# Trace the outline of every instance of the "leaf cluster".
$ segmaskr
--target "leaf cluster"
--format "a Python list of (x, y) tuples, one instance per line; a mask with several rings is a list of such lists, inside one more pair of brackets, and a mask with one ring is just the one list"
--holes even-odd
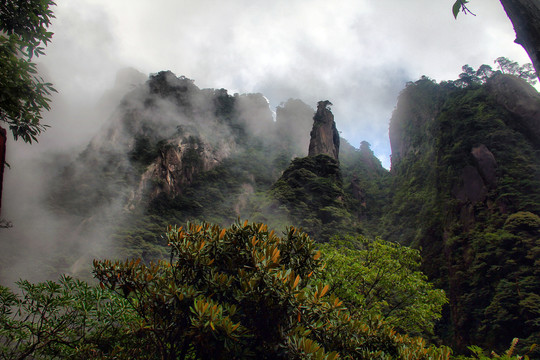
[(167, 235), (172, 251), (170, 261), (144, 265), (138, 261), (116, 262), (96, 260), (94, 273), (103, 286), (117, 292), (128, 300), (140, 318), (139, 331), (145, 343), (157, 357), (181, 359), (186, 358), (211, 359), (237, 358), (290, 359), (349, 359), (424, 358), (448, 358), (449, 349), (429, 347), (422, 341), (399, 335), (376, 316), (371, 317), (366, 321), (355, 316), (345, 308), (342, 301), (330, 292), (330, 286), (318, 280), (323, 269), (323, 258), (307, 235), (291, 227), (279, 238), (263, 224), (246, 222), (226, 228), (207, 224), (189, 224), (184, 228), (170, 228)]
[[(113, 354), (123, 348), (126, 339), (132, 335), (131, 324), (134, 314), (127, 301), (103, 289), (91, 285), (64, 275), (58, 283), (50, 281), (31, 285), (27, 280), (17, 282), (21, 294), (11, 292), (7, 287), (0, 287), (0, 359), (25, 359), (29, 358), (50, 359), (82, 358), (86, 357), (97, 358), (104, 353)], [(129, 352), (135, 357), (140, 351), (133, 347)], [(131, 339), (132, 346), (136, 343)]]
[(37, 57), (44, 54), (44, 48), (50, 40), (53, 34), (46, 30), (54, 16), (50, 7), (56, 4), (51, 0), (37, 0), (19, 1), (10, 0), (4, 1), (0, 5), (0, 120), (8, 123), (15, 139), (21, 138), (25, 142), (37, 141), (37, 137), (47, 126), (40, 123), (42, 119), (41, 111), (50, 109), (50, 94), (56, 91), (51, 83), (45, 82), (38, 74), (36, 64), (32, 62), (33, 56)]
[(336, 293), (352, 311), (356, 311), (360, 317), (364, 317), (368, 314), (381, 316), (387, 322), (403, 333), (416, 335), (428, 335), (433, 334), (434, 325), (441, 317), (442, 308), (448, 301), (443, 290), (435, 289), (432, 284), (428, 282), (427, 276), (420, 271), (421, 260), (420, 251), (393, 243), (387, 242), (379, 238), (372, 240), (363, 237), (355, 238), (347, 237), (343, 239), (335, 238), (329, 243), (321, 245), (321, 250), (326, 258), (327, 270), (323, 273), (324, 278), (331, 286), (332, 291)]

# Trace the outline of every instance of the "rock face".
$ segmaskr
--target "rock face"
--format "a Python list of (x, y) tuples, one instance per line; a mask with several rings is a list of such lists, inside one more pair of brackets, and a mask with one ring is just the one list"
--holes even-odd
[(454, 188), (453, 193), (456, 198), (463, 203), (470, 202), (474, 204), (485, 200), (489, 189), (495, 188), (496, 184), (496, 161), (494, 156), (484, 144), (481, 144), (472, 148), (471, 153), (475, 161), (475, 165), (468, 165), (463, 168), (460, 180), (460, 186)]
[(497, 102), (509, 111), (516, 115), (517, 123), (515, 125), (518, 130), (528, 135), (529, 139), (534, 142), (537, 146), (540, 146), (540, 95), (536, 90), (525, 81), (514, 76), (502, 74), (491, 77), (487, 84), (488, 91), (492, 94)]
[(473, 156), (480, 174), (487, 188), (494, 188), (496, 185), (496, 173), (497, 163), (495, 158), (491, 151), (483, 144), (477, 146), (472, 148), (471, 153)]
[(429, 126), (434, 123), (436, 118), (440, 111), (440, 103), (437, 98), (439, 97), (440, 91), (439, 87), (435, 83), (428, 79), (423, 79), (412, 84), (408, 84), (399, 96), (397, 105), (390, 120), (389, 133), (390, 143), (392, 152), (391, 161), (391, 171), (395, 171), (401, 160), (410, 156), (415, 156), (426, 153), (426, 148), (431, 145), (424, 140), (432, 136), (429, 131)]
[[(391, 204), (386, 211), (392, 215), (385, 219), (388, 229), (385, 238), (422, 249), (423, 268), (430, 278), (444, 285), (449, 297), (449, 313), (442, 328), (453, 329), (441, 336), (462, 352), (472, 343), (499, 351), (499, 346), (519, 336), (499, 330), (509, 326), (506, 319), (513, 317), (516, 322), (512, 330), (519, 329), (522, 338), (532, 337), (539, 330), (529, 326), (519, 309), (500, 300), (504, 284), (516, 284), (512, 293), (504, 293), (509, 299), (523, 297), (523, 283), (535, 272), (534, 263), (522, 258), (519, 262), (520, 276), (510, 275), (512, 264), (503, 270), (508, 259), (515, 260), (509, 253), (512, 246), (525, 254), (529, 249), (526, 241), (513, 242), (513, 236), (503, 224), (516, 213), (528, 212), (534, 214), (540, 214), (540, 161), (538, 155), (540, 147), (540, 94), (522, 79), (497, 73), (484, 83), (463, 87), (450, 83), (437, 83), (427, 78), (412, 83), (401, 93), (390, 123), (392, 162)], [(353, 187), (356, 196), (360, 198), (358, 190)], [(504, 314), (499, 321), (496, 314)], [(496, 268), (486, 264), (496, 264)]]
[(132, 208), (142, 200), (145, 195), (152, 199), (163, 193), (172, 198), (182, 194), (184, 188), (192, 183), (201, 172), (207, 171), (212, 169), (218, 165), (231, 154), (235, 147), (228, 143), (224, 143), (218, 147), (214, 147), (209, 144), (203, 143), (200, 139), (193, 137), (171, 139), (160, 152), (158, 157), (151, 163), (141, 177), (137, 187), (133, 191), (128, 204), (128, 208)]
[(337, 130), (333, 115), (328, 106), (332, 104), (327, 100), (325, 101), (319, 101), (318, 104), (317, 111), (313, 119), (314, 121), (312, 130), (310, 134), (311, 138), (310, 140), (308, 156), (316, 156), (322, 154), (327, 155), (336, 160), (339, 160), (339, 149), (340, 141), (339, 134)]

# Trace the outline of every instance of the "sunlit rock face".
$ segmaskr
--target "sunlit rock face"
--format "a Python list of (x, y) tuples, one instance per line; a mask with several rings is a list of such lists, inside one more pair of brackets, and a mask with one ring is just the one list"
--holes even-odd
[(132, 209), (135, 206), (146, 196), (151, 200), (163, 193), (172, 198), (182, 194), (184, 188), (188, 185), (192, 184), (200, 173), (212, 169), (218, 165), (232, 153), (236, 146), (232, 143), (223, 143), (217, 147), (209, 143), (205, 143), (201, 139), (192, 137), (178, 137), (167, 141), (166, 145), (142, 175), (138, 183), (130, 197), (128, 208)]
[(314, 120), (309, 147), (308, 156), (316, 156), (322, 154), (327, 155), (336, 160), (339, 160), (339, 150), (340, 142), (339, 133), (336, 127), (333, 115), (328, 106), (332, 104), (327, 100), (325, 101), (319, 101), (316, 114), (313, 119)]

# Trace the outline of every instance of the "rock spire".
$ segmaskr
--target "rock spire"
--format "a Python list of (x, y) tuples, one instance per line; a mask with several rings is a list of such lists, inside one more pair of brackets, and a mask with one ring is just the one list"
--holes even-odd
[(318, 104), (317, 111), (313, 119), (314, 120), (313, 127), (310, 134), (311, 138), (310, 140), (308, 156), (315, 156), (321, 154), (325, 154), (338, 161), (339, 154), (340, 138), (336, 126), (332, 112), (328, 106), (333, 104), (330, 101), (326, 100), (324, 101), (319, 101)]

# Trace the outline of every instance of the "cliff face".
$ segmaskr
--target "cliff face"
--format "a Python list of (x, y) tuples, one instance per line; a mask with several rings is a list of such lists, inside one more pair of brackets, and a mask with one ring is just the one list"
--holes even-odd
[(333, 115), (328, 106), (332, 104), (327, 100), (325, 101), (319, 101), (316, 114), (313, 118), (314, 122), (310, 135), (311, 137), (309, 147), (308, 156), (316, 156), (322, 154), (328, 155), (335, 160), (339, 160), (339, 150), (340, 140)]
[(411, 154), (426, 153), (425, 148), (431, 145), (425, 140), (430, 138), (430, 126), (434, 123), (436, 115), (440, 112), (441, 102), (441, 98), (445, 91), (436, 84), (428, 79), (424, 79), (410, 85), (402, 91), (398, 99), (398, 103), (390, 121), (389, 135), (392, 154), (391, 158), (392, 168), (394, 171), (401, 159), (406, 157)]
[[(526, 298), (535, 291), (540, 291), (540, 284), (530, 285), (527, 296), (523, 291), (527, 279), (535, 273), (533, 255), (538, 242), (525, 233), (519, 235), (506, 224), (523, 212), (540, 215), (540, 160), (539, 156), (540, 94), (524, 81), (507, 75), (495, 75), (484, 85), (473, 85), (460, 89), (450, 84), (437, 84), (426, 78), (408, 86), (401, 94), (390, 124), (390, 136), (392, 143), (392, 198), (387, 206), (383, 228), (387, 230), (386, 238), (422, 248), (425, 269), (433, 281), (445, 287), (450, 300), (450, 313), (444, 325), (452, 331), (441, 335), (462, 351), (471, 343), (496, 349), (510, 342), (513, 337), (532, 339), (540, 330), (527, 320), (525, 313), (517, 308), (510, 298)], [(517, 285), (511, 289), (505, 286), (509, 281)], [(520, 267), (512, 265), (519, 258)], [(500, 330), (510, 328), (514, 331)]]
[[(114, 202), (122, 204), (125, 209), (132, 209), (142, 202), (146, 203), (162, 193), (172, 197), (179, 195), (185, 185), (190, 184), (200, 172), (215, 167), (235, 149), (236, 139), (228, 124), (220, 123), (216, 103), (221, 100), (229, 100), (233, 98), (216, 90), (201, 90), (189, 79), (175, 76), (170, 72), (162, 72), (152, 76), (145, 84), (138, 87), (125, 96), (117, 110), (76, 161), (67, 167), (59, 182), (55, 197), (59, 203), (82, 215), (88, 215), (93, 211)], [(63, 193), (79, 194), (64, 200)], [(231, 108), (224, 111), (233, 112)]]
[[(225, 89), (199, 89), (192, 80), (164, 71), (151, 76), (145, 84), (135, 87), (123, 99), (113, 115), (74, 162), (67, 166), (61, 176), (56, 179), (49, 196), (57, 209), (87, 217), (114, 203), (129, 211), (156, 205), (162, 211), (171, 206), (186, 216), (218, 212), (232, 216), (240, 216), (249, 204), (249, 197), (266, 185), (266, 189), (277, 179), (293, 157), (307, 153), (309, 138), (309, 128), (312, 124), (313, 110), (301, 101), (290, 99), (284, 106), (280, 107), (275, 122), (267, 100), (262, 94), (229, 95)], [(201, 206), (212, 199), (221, 205)]]
[(535, 143), (535, 145), (540, 147), (540, 110), (540, 100), (537, 91), (522, 79), (509, 75), (500, 74), (491, 78), (487, 84), (488, 90), (492, 96), (496, 99), (497, 103), (501, 105), (510, 112), (516, 115), (516, 123), (514, 124), (522, 133), (527, 134), (528, 138)]
[(167, 141), (164, 147), (159, 154), (140, 177), (140, 180), (130, 196), (128, 208), (132, 209), (143, 200), (146, 195), (150, 200), (157, 198), (160, 194), (164, 194), (169, 197), (175, 197), (181, 195), (185, 187), (192, 184), (200, 173), (211, 170), (228, 158), (235, 149), (235, 143), (224, 143), (217, 147), (212, 147), (209, 143), (204, 143), (198, 138), (192, 137), (184, 138), (171, 139)]

